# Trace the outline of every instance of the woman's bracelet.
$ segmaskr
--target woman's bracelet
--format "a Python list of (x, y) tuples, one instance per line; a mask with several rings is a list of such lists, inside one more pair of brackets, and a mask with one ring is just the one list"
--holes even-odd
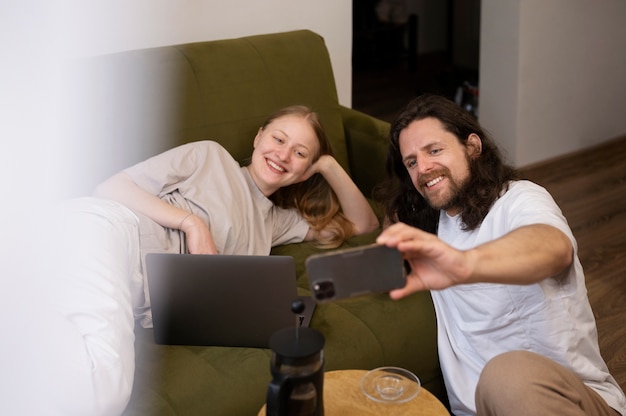
[(193, 215), (192, 213), (188, 213), (180, 222), (178, 229), (181, 230), (182, 230), (182, 226), (184, 222), (189, 216)]

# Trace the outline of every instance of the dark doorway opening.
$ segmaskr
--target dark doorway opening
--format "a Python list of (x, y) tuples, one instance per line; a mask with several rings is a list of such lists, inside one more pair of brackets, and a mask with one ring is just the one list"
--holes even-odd
[(475, 108), (467, 110), (477, 111), (479, 84), (478, 64), (479, 60), (480, 0), (353, 0), (352, 108), (391, 122), (410, 99), (422, 93), (433, 93), (446, 96), (465, 106), (475, 93)]

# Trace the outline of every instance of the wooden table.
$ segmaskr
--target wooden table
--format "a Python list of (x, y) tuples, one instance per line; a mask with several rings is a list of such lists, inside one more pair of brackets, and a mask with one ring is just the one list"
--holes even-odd
[[(413, 399), (405, 403), (381, 403), (368, 399), (362, 392), (359, 385), (361, 378), (368, 372), (364, 370), (339, 370), (324, 373), (324, 410), (325, 416), (349, 416), (353, 415), (364, 416), (368, 415), (385, 416), (389, 415), (400, 416), (404, 415), (419, 416), (449, 416), (448, 411), (438, 399), (423, 387), (421, 387), (418, 395)], [(258, 416), (266, 416), (265, 405), (258, 414)]]

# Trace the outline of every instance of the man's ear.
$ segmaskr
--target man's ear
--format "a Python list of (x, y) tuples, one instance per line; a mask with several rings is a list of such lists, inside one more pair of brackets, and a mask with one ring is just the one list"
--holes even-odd
[(482, 152), (482, 141), (478, 135), (472, 132), (468, 137), (466, 144), (468, 150), (468, 154), (471, 158), (475, 158), (479, 156)]

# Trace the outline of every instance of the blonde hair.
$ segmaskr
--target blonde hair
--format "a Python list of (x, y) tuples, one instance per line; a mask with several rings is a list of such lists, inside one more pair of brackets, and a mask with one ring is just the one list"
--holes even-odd
[[(277, 206), (287, 209), (296, 208), (310, 225), (311, 229), (317, 232), (326, 231), (316, 242), (317, 247), (330, 248), (338, 247), (347, 238), (353, 235), (354, 231), (353, 223), (344, 216), (338, 198), (321, 174), (315, 174), (305, 181), (280, 188), (269, 197)], [(286, 116), (298, 116), (306, 119), (314, 132), (319, 142), (319, 152), (313, 157), (313, 164), (317, 161), (321, 155), (333, 155), (332, 149), (318, 115), (307, 106), (296, 105), (283, 108), (271, 115), (261, 127), (264, 128), (276, 119)]]

